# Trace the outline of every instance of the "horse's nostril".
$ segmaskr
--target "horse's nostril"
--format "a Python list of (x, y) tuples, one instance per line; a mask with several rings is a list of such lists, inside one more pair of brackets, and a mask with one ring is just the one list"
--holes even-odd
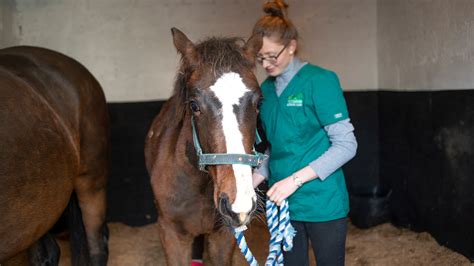
[(231, 211), (231, 205), (229, 201), (229, 198), (227, 193), (221, 193), (219, 200), (219, 206), (220, 204), (221, 211), (225, 211), (227, 213)]
[(219, 199), (219, 211), (223, 216), (224, 220), (230, 225), (235, 227), (243, 225), (248, 223), (250, 219), (251, 214), (253, 211), (255, 207), (255, 202), (252, 202), (252, 208), (249, 213), (249, 211), (240, 211), (242, 210), (237, 211), (232, 209), (232, 205), (229, 200), (228, 194), (224, 193), (221, 193)]
[(229, 198), (227, 193), (223, 192), (220, 194), (221, 201), (222, 200), (226, 200), (227, 202)]
[(221, 202), (226, 204), (227, 206), (229, 203), (229, 197), (227, 193), (224, 192), (220, 194), (220, 200)]

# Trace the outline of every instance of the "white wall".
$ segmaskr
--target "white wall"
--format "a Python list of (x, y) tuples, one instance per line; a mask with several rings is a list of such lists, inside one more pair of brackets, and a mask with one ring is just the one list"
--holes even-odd
[(3, 45), (4, 39), (3, 35), (4, 31), (4, 14), (3, 16), (4, 10), (5, 8), (0, 3), (0, 47), (1, 47), (5, 46)]
[(18, 39), (12, 34), (13, 28), (13, 18), (16, 13), (15, 8), (14, 10), (15, 5), (14, 0), (0, 0), (0, 47), (4, 47), (13, 45), (18, 43)]
[(380, 89), (401, 90), (433, 90), (474, 89), (474, 0), (378, 0), (378, 55), (379, 85)]
[[(11, 34), (0, 45), (5, 46), (16, 44), (42, 46), (68, 54), (83, 63), (98, 79), (104, 88), (108, 101), (134, 101), (164, 99), (169, 97), (179, 58), (172, 44), (170, 28), (176, 26), (185, 32), (193, 41), (212, 35), (235, 35), (247, 38), (255, 22), (262, 13), (261, 8), (264, 1), (246, 0), (36, 0), (1, 0), (1, 6), (10, 1), (13, 6), (9, 14), (8, 30)], [(289, 14), (300, 31), (302, 38), (301, 56), (313, 63), (335, 70), (339, 74), (344, 90), (358, 90), (377, 89), (376, 16), (376, 0), (290, 0)], [(260, 69), (259, 74), (261, 80), (264, 76)]]
[(302, 47), (301, 56), (309, 61), (336, 71), (339, 75), (343, 86), (345, 90), (374, 90), (378, 89), (377, 78), (377, 41), (376, 0), (310, 0), (306, 1), (291, 1), (290, 17), (293, 18), (294, 22), (300, 29)]
[[(213, 35), (235, 35), (247, 37), (256, 19), (262, 14), (261, 6), (264, 1), (245, 0), (41, 0), (0, 0), (0, 46), (4, 47), (19, 44), (43, 46), (68, 54), (80, 61), (93, 72), (103, 86), (109, 101), (133, 101), (163, 99), (169, 97), (179, 58), (173, 46), (169, 29), (175, 26), (187, 33), (191, 39), (196, 40)], [(377, 89), (406, 90), (474, 89), (474, 0), (294, 0), (288, 2), (290, 6), (289, 14), (301, 33), (301, 56), (309, 61), (334, 70), (338, 73), (345, 90), (372, 90)], [(261, 80), (265, 75), (259, 68), (258, 75)]]

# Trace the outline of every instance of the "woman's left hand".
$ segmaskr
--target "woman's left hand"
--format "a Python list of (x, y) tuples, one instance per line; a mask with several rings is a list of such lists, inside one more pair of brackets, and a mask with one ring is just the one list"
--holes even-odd
[(291, 176), (288, 177), (276, 183), (268, 190), (267, 195), (271, 201), (275, 202), (279, 207), (284, 199), (286, 199), (295, 192), (298, 188), (298, 187)]

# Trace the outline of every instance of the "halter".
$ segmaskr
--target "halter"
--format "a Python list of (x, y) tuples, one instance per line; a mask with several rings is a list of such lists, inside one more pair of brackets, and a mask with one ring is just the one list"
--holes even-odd
[[(266, 210), (266, 214), (271, 237), (270, 242), (269, 254), (265, 266), (281, 266), (284, 264), (282, 251), (288, 251), (292, 249), (293, 245), (292, 240), (296, 233), (290, 222), (288, 203), (285, 199), (280, 208), (274, 203), (267, 199)], [(203, 154), (199, 141), (195, 127), (194, 116), (191, 116), (191, 121), (193, 133), (193, 142), (199, 159), (198, 164), (200, 171), (206, 171), (204, 166), (209, 165), (238, 164), (249, 165), (253, 167), (259, 166), (268, 155), (257, 152), (253, 146), (253, 154), (220, 154), (216, 153), (208, 154)], [(250, 266), (258, 266), (258, 263), (248, 247), (243, 232), (247, 229), (246, 225), (232, 230), (238, 245)], [(262, 141), (256, 129), (256, 145)]]
[[(253, 147), (253, 154), (231, 154), (213, 153), (203, 154), (198, 137), (196, 132), (194, 120), (194, 116), (192, 116), (191, 121), (193, 133), (193, 138), (194, 146), (196, 150), (198, 158), (199, 158), (198, 162), (199, 170), (206, 171), (205, 169), (206, 165), (214, 165), (235, 164), (239, 164), (248, 165), (254, 167), (259, 166), (268, 155), (263, 154), (258, 152)], [(261, 140), (257, 130), (256, 131), (256, 142), (257, 144), (261, 142)]]

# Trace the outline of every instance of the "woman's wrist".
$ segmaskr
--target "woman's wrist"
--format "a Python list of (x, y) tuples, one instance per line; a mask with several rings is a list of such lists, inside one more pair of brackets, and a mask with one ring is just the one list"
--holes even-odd
[(296, 184), (301, 184), (297, 187), (300, 187), (306, 183), (318, 177), (317, 175), (310, 166), (307, 166), (293, 173), (291, 176)]
[(292, 174), (291, 177), (295, 185), (299, 188), (303, 185), (303, 182), (296, 174)]

